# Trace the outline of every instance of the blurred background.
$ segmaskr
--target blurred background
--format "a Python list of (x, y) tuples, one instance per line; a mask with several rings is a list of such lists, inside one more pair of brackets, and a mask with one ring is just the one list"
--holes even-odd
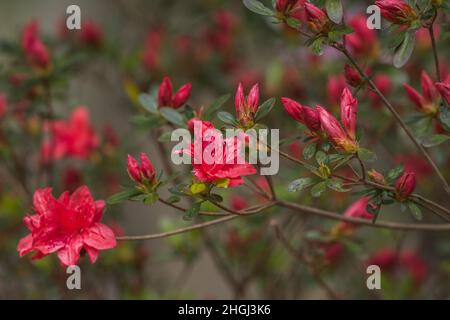
[[(194, 85), (189, 104), (196, 113), (224, 94), (233, 94), (240, 80), (247, 90), (255, 83), (260, 83), (262, 99), (278, 98), (273, 112), (264, 122), (271, 128), (280, 128), (280, 136), (286, 139), (282, 148), (294, 157), (302, 157), (304, 143), (297, 137), (303, 131), (283, 110), (279, 98), (286, 96), (308, 105), (320, 104), (336, 112), (345, 81), (344, 72), (345, 59), (335, 51), (327, 50), (320, 56), (314, 55), (295, 31), (286, 25), (275, 24), (247, 10), (239, 0), (145, 1), (130, 0), (122, 1), (9, 0), (0, 2), (0, 91), (6, 94), (9, 108), (15, 120), (1, 121), (0, 214), (0, 298), (37, 299), (141, 299), (270, 298), (279, 299), (322, 298), (450, 298), (450, 246), (448, 233), (427, 233), (358, 228), (340, 239), (323, 239), (338, 223), (278, 209), (270, 209), (270, 215), (262, 215), (171, 238), (139, 242), (120, 242), (116, 249), (101, 252), (98, 262), (91, 264), (85, 256), (80, 261), (82, 272), (82, 290), (67, 290), (65, 270), (54, 255), (38, 260), (17, 256), (16, 243), (27, 233), (21, 219), (31, 211), (31, 194), (37, 188), (47, 186), (40, 176), (41, 115), (46, 103), (20, 53), (21, 32), (29, 22), (37, 21), (41, 37), (51, 52), (57, 73), (52, 89), (54, 117), (66, 120), (77, 106), (86, 106), (90, 114), (90, 121), (101, 141), (98, 149), (84, 159), (62, 159), (54, 165), (54, 196), (86, 183), (96, 199), (105, 199), (131, 183), (126, 172), (126, 155), (146, 152), (159, 170), (167, 171), (169, 144), (163, 150), (157, 140), (161, 132), (146, 121), (144, 112), (137, 101), (138, 92), (154, 92), (166, 75), (170, 77), (176, 89), (188, 82)], [(378, 154), (375, 169), (385, 172), (402, 162), (418, 176), (418, 191), (449, 207), (448, 195), (440, 192), (431, 168), (416, 152), (374, 94), (362, 88), (358, 93), (360, 110), (358, 123), (364, 132), (364, 143)], [(355, 35), (350, 44), (361, 64), (370, 70), (383, 92), (405, 117), (416, 114), (402, 86), (405, 82), (419, 89), (421, 70), (434, 74), (432, 54), (426, 32), (418, 30), (414, 55), (403, 70), (391, 66), (387, 32), (375, 31)], [(107, 209), (103, 220), (119, 235), (136, 235), (170, 230), (193, 223), (184, 221), (181, 214), (167, 206), (127, 202)], [(282, 198), (343, 213), (359, 196), (330, 191), (317, 200), (308, 194), (288, 193), (287, 185), (306, 171), (281, 159), (280, 173), (274, 178), (277, 193)], [(449, 54), (448, 17), (440, 16), (437, 33), (442, 73), (447, 76)], [(262, 201), (239, 187), (223, 192), (226, 204), (238, 210)], [(291, 242), (309, 258), (307, 264), (295, 259), (278, 240), (269, 223), (271, 219), (276, 219)], [(369, 291), (366, 287), (366, 266), (369, 260), (383, 266), (382, 291)], [(369, 1), (343, 1), (346, 19), (356, 30)], [(80, 5), (83, 28), (77, 32), (65, 29), (66, 7), (72, 4)], [(413, 218), (395, 205), (385, 209), (380, 219), (413, 222)], [(449, 180), (450, 162), (448, 146), (431, 152)], [(418, 129), (433, 132), (436, 126), (432, 119)], [(232, 97), (224, 107), (234, 114)], [(171, 168), (189, 175), (188, 166)], [(424, 222), (434, 222), (434, 216), (424, 213)], [(268, 188), (263, 179), (254, 178), (261, 188)]]

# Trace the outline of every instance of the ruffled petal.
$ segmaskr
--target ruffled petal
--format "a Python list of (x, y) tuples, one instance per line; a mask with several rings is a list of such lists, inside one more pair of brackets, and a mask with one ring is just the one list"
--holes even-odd
[(108, 249), (112, 248), (116, 246), (116, 239), (114, 233), (111, 228), (103, 224), (99, 223), (95, 223), (92, 227), (86, 230), (83, 235), (84, 241), (85, 244), (96, 249), (101, 250)]
[(31, 234), (29, 234), (20, 240), (17, 247), (17, 251), (19, 252), (19, 256), (21, 257), (33, 250), (33, 238)]
[(58, 257), (62, 264), (66, 266), (76, 265), (80, 255), (80, 252), (83, 246), (83, 240), (81, 236), (77, 236), (73, 238), (72, 238), (70, 242), (63, 248), (58, 251)]
[(86, 251), (90, 259), (91, 263), (95, 263), (97, 259), (99, 254), (99, 250), (96, 249), (86, 245), (85, 244), (84, 248)]

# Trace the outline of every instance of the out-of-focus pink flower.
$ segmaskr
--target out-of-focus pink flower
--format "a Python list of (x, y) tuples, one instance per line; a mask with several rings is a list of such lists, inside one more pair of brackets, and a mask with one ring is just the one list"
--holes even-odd
[(418, 111), (427, 114), (434, 114), (437, 112), (438, 108), (437, 100), (439, 99), (439, 94), (433, 82), (428, 74), (424, 71), (422, 71), (421, 76), (421, 80), (422, 94), (420, 94), (413, 88), (407, 84), (404, 84), (404, 87), (410, 100), (414, 103)]
[[(369, 203), (370, 198), (366, 197), (363, 197), (356, 201), (348, 207), (344, 214), (345, 217), (353, 218), (357, 218), (371, 220), (373, 219), (373, 215), (367, 211), (367, 207)], [(333, 229), (333, 233), (339, 234), (346, 233), (351, 233), (357, 227), (354, 224), (346, 222), (339, 222), (335, 228)]]
[(344, 251), (344, 246), (339, 242), (331, 242), (325, 246), (325, 252), (324, 257), (325, 259), (328, 264), (332, 264), (336, 262), (341, 256)]
[(409, 196), (414, 190), (416, 185), (416, 181), (415, 174), (416, 173), (412, 172), (405, 171), (397, 180), (395, 184), (396, 191), (397, 195), (397, 198), (402, 201), (407, 199)]
[(303, 124), (310, 130), (314, 132), (318, 132), (321, 129), (319, 115), (317, 108), (312, 108), (307, 106), (303, 106), (299, 103), (291, 99), (282, 96), (281, 100), (285, 110), (293, 119)]
[(416, 11), (407, 3), (403, 0), (378, 0), (374, 3), (381, 9), (381, 15), (387, 20), (395, 24), (400, 24), (400, 25), (404, 24), (409, 25), (418, 18)]
[[(416, 44), (417, 48), (422, 50), (425, 51), (431, 48), (431, 41), (429, 33), (428, 28), (421, 27), (415, 34)], [(437, 42), (440, 36), (440, 28), (438, 24), (434, 24), (433, 27), (433, 31)]]
[(82, 185), (83, 179), (81, 172), (78, 169), (70, 167), (65, 170), (63, 176), (63, 186), (64, 190), (66, 190), (70, 192), (74, 192), (76, 189)]
[(236, 27), (238, 23), (236, 15), (232, 12), (228, 10), (217, 10), (213, 15), (213, 24), (206, 29), (202, 37), (205, 44), (212, 50), (222, 54), (226, 52), (230, 51), (233, 43), (233, 32)]
[(302, 154), (303, 148), (297, 140), (296, 142), (291, 143), (288, 147), (289, 153), (292, 157), (296, 158), (300, 158)]
[(38, 32), (39, 34), (39, 27), (37, 21), (33, 21), (28, 24), (25, 27), (22, 34), (22, 48), (27, 59), (32, 66), (41, 69), (47, 69), (50, 63), (50, 55), (47, 48), (40, 38)]
[(153, 185), (156, 180), (156, 173), (153, 164), (145, 153), (141, 153), (140, 157), (141, 165), (137, 162), (137, 160), (130, 155), (128, 155), (127, 164), (127, 171), (131, 179), (136, 182), (139, 183), (147, 182)]
[(120, 143), (120, 141), (116, 131), (110, 124), (108, 124), (103, 127), (103, 141), (105, 144), (114, 148), (117, 147)]
[(91, 154), (99, 145), (99, 139), (90, 123), (89, 116), (89, 112), (87, 108), (79, 105), (72, 113), (69, 120), (57, 120), (49, 123), (47, 126), (50, 130), (52, 134), (51, 139), (43, 144), (41, 152), (42, 157), (45, 162), (53, 159), (56, 160), (66, 157), (71, 157), (84, 159), (88, 158)]
[(239, 83), (235, 96), (235, 107), (237, 118), (240, 123), (245, 126), (253, 124), (254, 116), (255, 116), (259, 106), (259, 87), (258, 83), (254, 84), (250, 90), (246, 99), (242, 83)]
[(415, 251), (409, 250), (405, 250), (397, 253), (394, 249), (390, 248), (382, 248), (377, 251), (370, 256), (366, 262), (366, 265), (377, 265), (383, 270), (387, 271), (391, 270), (395, 267), (401, 268), (405, 268), (409, 273), (416, 286), (421, 284), (425, 279), (427, 275), (427, 266), (422, 257), (418, 255)]
[[(379, 74), (374, 77), (373, 81), (382, 94), (386, 96), (390, 91), (392, 87), (391, 81), (388, 75), (383, 74)], [(382, 101), (378, 95), (374, 92), (371, 90), (369, 91), (368, 92), (368, 98), (372, 101), (371, 106), (376, 109), (380, 108), (382, 105)]]
[(358, 71), (354, 68), (348, 64), (345, 64), (344, 71), (345, 77), (347, 84), (348, 84), (353, 87), (359, 87), (363, 82), (363, 80), (360, 75)]
[(328, 78), (327, 85), (327, 96), (328, 102), (334, 106), (335, 106), (339, 105), (342, 92), (346, 85), (346, 81), (344, 76), (343, 75), (333, 76), (333, 75)]
[(323, 11), (319, 8), (308, 2), (305, 2), (304, 5), (306, 17), (306, 19), (311, 30), (317, 33), (324, 31), (329, 22), (329, 20), (325, 12)]
[(165, 76), (160, 86), (158, 92), (158, 107), (171, 107), (176, 109), (181, 107), (189, 99), (192, 87), (190, 83), (185, 84), (181, 87), (178, 90), (174, 95), (173, 90), (172, 83), (169, 77)]
[(418, 180), (422, 180), (427, 178), (433, 173), (433, 169), (429, 163), (421, 156), (416, 154), (398, 154), (394, 156), (394, 162), (397, 164), (403, 163), (404, 165), (405, 171), (415, 172)]
[(348, 88), (344, 88), (341, 98), (341, 120), (348, 135), (352, 140), (356, 140), (356, 124), (357, 120), (358, 104), (357, 99), (353, 97), (351, 92)]
[(0, 121), (3, 118), (6, 113), (7, 109), (7, 103), (6, 96), (4, 94), (0, 93)]
[(450, 75), (449, 75), (446, 80), (445, 82), (439, 82), (435, 83), (436, 88), (439, 92), (444, 100), (449, 104), (450, 104)]
[(242, 196), (237, 195), (233, 195), (230, 200), (231, 209), (239, 211), (248, 208), (248, 202), (246, 198)]
[(104, 40), (104, 36), (102, 28), (95, 22), (91, 20), (87, 20), (89, 21), (84, 22), (82, 26), (80, 35), (80, 40), (85, 44), (89, 46), (97, 47), (101, 46)]
[(162, 47), (164, 30), (160, 27), (155, 27), (150, 30), (147, 35), (145, 40), (144, 49), (142, 56), (142, 61), (144, 65), (148, 71), (153, 72), (159, 68), (161, 63), (160, 55), (161, 47)]
[(94, 200), (87, 186), (82, 186), (71, 195), (65, 191), (57, 200), (53, 197), (51, 188), (38, 189), (34, 194), (33, 203), (36, 214), (24, 217), (24, 223), (31, 233), (20, 240), (17, 249), (21, 257), (32, 251), (36, 252), (32, 259), (39, 259), (49, 254), (56, 252), (61, 263), (66, 266), (76, 265), (82, 249), (86, 250), (93, 264), (96, 260), (100, 250), (110, 249), (116, 247), (116, 240), (113, 231), (107, 226), (100, 223), (106, 203), (102, 200)]
[(233, 187), (244, 183), (242, 176), (252, 175), (257, 172), (255, 168), (244, 159), (240, 159), (241, 155), (241, 151), (244, 146), (243, 141), (237, 137), (223, 139), (221, 134), (218, 130), (208, 128), (208, 125), (203, 125), (202, 121), (194, 120), (194, 142), (181, 151), (182, 152), (189, 155), (192, 159), (193, 173), (196, 179), (201, 182), (208, 183), (215, 183), (223, 187)]
[(377, 57), (379, 50), (379, 43), (376, 34), (375, 30), (369, 29), (366, 22), (368, 18), (364, 15), (357, 15), (350, 19), (349, 24), (353, 29), (353, 33), (346, 35), (346, 43), (353, 54), (357, 56), (368, 58), (373, 58)]

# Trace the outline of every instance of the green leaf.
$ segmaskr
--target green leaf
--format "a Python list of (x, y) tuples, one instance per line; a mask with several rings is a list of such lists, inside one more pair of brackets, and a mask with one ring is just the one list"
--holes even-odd
[(351, 190), (351, 189), (344, 188), (341, 181), (337, 180), (330, 179), (327, 183), (328, 188), (329, 188), (335, 191), (340, 192), (347, 192)]
[(255, 117), (255, 121), (258, 121), (268, 115), (273, 108), (275, 103), (275, 98), (271, 98), (267, 100), (261, 105), (260, 105), (256, 113)]
[(328, 158), (325, 152), (319, 150), (319, 151), (316, 152), (315, 157), (317, 163), (319, 164), (323, 164), (328, 162)]
[(147, 115), (135, 115), (137, 116), (133, 116), (130, 120), (130, 123), (137, 127), (141, 129), (150, 129), (159, 127), (163, 125), (164, 123), (163, 118), (162, 120), (159, 116), (151, 115), (145, 116)]
[(275, 15), (274, 14), (274, 12), (270, 9), (264, 6), (260, 1), (254, 0), (243, 0), (243, 4), (251, 11), (260, 15), (269, 16)]
[(320, 197), (326, 189), (327, 187), (327, 181), (323, 181), (318, 183), (311, 188), (311, 195), (314, 197)]
[(450, 108), (443, 106), (441, 106), (440, 109), (439, 115), (439, 119), (442, 125), (445, 129), (445, 130), (450, 132)]
[(236, 120), (234, 116), (231, 114), (227, 112), (223, 111), (217, 113), (217, 117), (223, 122), (226, 124), (233, 125), (237, 124), (236, 123)]
[(414, 49), (415, 43), (415, 37), (413, 32), (405, 32), (403, 40), (399, 46), (394, 50), (393, 64), (396, 68), (400, 68), (404, 66), (406, 64), (410, 57)]
[(338, 24), (342, 21), (343, 13), (343, 9), (342, 4), (340, 0), (326, 0), (325, 6), (327, 14), (331, 21), (332, 21), (337, 24)]
[(179, 202), (181, 199), (180, 197), (173, 195), (172, 195), (166, 200), (168, 203), (172, 203), (171, 204)]
[(289, 17), (291, 18), (287, 18), (286, 21), (287, 25), (291, 27), (292, 28), (297, 29), (301, 27), (301, 21), (298, 20), (294, 18)]
[(158, 194), (155, 192), (154, 192), (147, 195), (146, 196), (143, 202), (148, 205), (151, 205), (155, 203), (159, 198)]
[(111, 196), (107, 199), (107, 203), (110, 205), (112, 205), (117, 204), (136, 196), (142, 193), (134, 188), (130, 188), (115, 194)]
[(315, 55), (320, 56), (323, 54), (323, 46), (325, 39), (324, 37), (321, 37), (316, 39), (311, 43), (310, 47), (312, 51)]
[(423, 146), (428, 148), (433, 147), (445, 142), (450, 139), (450, 136), (441, 134), (437, 134), (435, 135), (429, 136), (425, 138), (422, 142), (422, 144)]
[(369, 150), (364, 148), (359, 148), (358, 151), (358, 158), (359, 156), (360, 160), (365, 161), (372, 162), (376, 160), (376, 154)]
[(389, 171), (386, 178), (387, 182), (391, 183), (393, 182), (403, 173), (404, 169), (404, 164), (402, 163)]
[(412, 202), (408, 202), (408, 207), (413, 216), (416, 220), (421, 221), (423, 218), (421, 209), (414, 203)]
[(161, 142), (170, 142), (171, 140), (171, 138), (172, 132), (166, 132), (162, 133), (158, 138), (158, 141)]
[(316, 144), (314, 143), (308, 143), (310, 144), (306, 144), (303, 150), (303, 156), (306, 160), (311, 159), (314, 155), (316, 151)]
[(203, 202), (196, 202), (198, 203), (194, 203), (191, 208), (188, 209), (185, 213), (183, 217), (184, 220), (191, 220), (197, 216), (200, 210), (201, 204)]
[(176, 125), (183, 127), (185, 126), (185, 121), (182, 115), (174, 109), (173, 108), (165, 107), (164, 107), (159, 110), (162, 116), (168, 121)]
[(216, 99), (206, 110), (203, 115), (203, 119), (207, 120), (211, 119), (213, 114), (223, 106), (227, 101), (230, 98), (231, 94), (225, 94)]
[(148, 111), (152, 113), (157, 113), (157, 105), (154, 98), (150, 95), (145, 93), (139, 95), (139, 101), (142, 107)]
[(291, 192), (296, 192), (301, 191), (306, 188), (314, 184), (315, 183), (315, 179), (311, 178), (301, 178), (293, 181), (288, 185), (288, 191)]

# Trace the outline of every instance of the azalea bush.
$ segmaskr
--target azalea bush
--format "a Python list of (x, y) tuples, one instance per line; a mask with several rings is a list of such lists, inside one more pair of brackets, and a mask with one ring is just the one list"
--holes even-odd
[[(450, 139), (449, 2), (444, 0), (402, 0), (346, 1), (342, 0), (200, 1), (124, 5), (124, 14), (108, 25), (84, 16), (81, 30), (67, 30), (64, 18), (55, 22), (55, 31), (44, 33), (38, 20), (30, 20), (10, 38), (1, 40), (0, 121), (0, 228), (0, 296), (28, 298), (184, 298), (205, 298), (194, 289), (205, 285), (201, 281), (192, 288), (182, 287), (207, 253), (230, 293), (210, 292), (208, 297), (225, 298), (448, 298), (450, 294), (450, 200)], [(119, 128), (91, 115), (99, 107), (105, 115), (108, 106), (87, 105), (71, 89), (72, 82), (85, 75), (112, 83), (107, 91), (98, 80), (98, 95), (120, 100), (123, 123)], [(263, 174), (268, 162), (239, 159), (239, 152), (252, 149), (279, 159), (279, 170), (273, 175)], [(130, 203), (151, 215), (163, 209), (162, 219), (148, 226), (138, 221), (144, 234), (129, 226), (133, 216)], [(66, 288), (66, 266), (81, 266), (83, 290), (71, 291)], [(368, 290), (366, 267), (377, 264), (381, 271), (381, 290)], [(372, 5), (379, 14), (380, 29), (369, 29), (367, 7)], [(193, 135), (181, 149), (171, 137), (178, 128)], [(181, 263), (180, 275), (162, 274), (166, 259)], [(279, 141), (272, 135), (268, 141), (251, 135), (267, 129), (279, 129)], [(136, 32), (136, 37), (118, 31), (120, 22)], [(220, 138), (225, 129), (239, 129), (237, 136)], [(204, 151), (214, 149), (212, 162), (203, 161)], [(188, 164), (173, 163), (176, 156), (190, 159)], [(136, 22), (144, 7), (152, 14)], [(150, 252), (145, 244), (156, 241)], [(138, 144), (144, 138), (149, 146)]]

